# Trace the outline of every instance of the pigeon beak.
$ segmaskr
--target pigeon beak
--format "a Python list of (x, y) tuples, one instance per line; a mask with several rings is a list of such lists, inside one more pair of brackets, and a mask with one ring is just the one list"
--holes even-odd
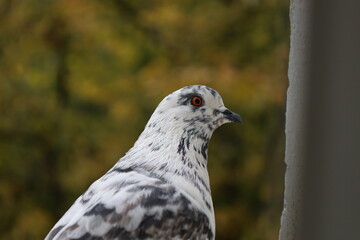
[(241, 123), (243, 122), (242, 118), (237, 114), (233, 112), (228, 109), (225, 109), (225, 110), (221, 112), (224, 116), (224, 117), (232, 122)]

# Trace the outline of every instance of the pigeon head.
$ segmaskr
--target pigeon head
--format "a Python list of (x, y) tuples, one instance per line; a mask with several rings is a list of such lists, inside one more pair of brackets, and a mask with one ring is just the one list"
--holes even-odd
[(182, 88), (170, 94), (161, 101), (153, 115), (152, 119), (162, 119), (166, 121), (166, 123), (173, 123), (176, 125), (190, 126), (206, 128), (211, 132), (223, 124), (230, 122), (237, 122), (241, 123), (242, 121), (241, 117), (237, 114), (231, 111), (225, 107), (222, 99), (218, 92), (206, 86), (198, 85), (193, 85)]
[(191, 156), (198, 156), (198, 159), (202, 159), (206, 167), (208, 143), (215, 129), (226, 123), (233, 122), (241, 123), (242, 119), (239, 115), (231, 111), (225, 107), (221, 97), (216, 91), (206, 86), (198, 85), (193, 85), (182, 88), (172, 93), (163, 99), (155, 110), (142, 133), (132, 149), (127, 155), (131, 155), (135, 152), (149, 150), (155, 162), (167, 155), (169, 159), (180, 157), (183, 161)]

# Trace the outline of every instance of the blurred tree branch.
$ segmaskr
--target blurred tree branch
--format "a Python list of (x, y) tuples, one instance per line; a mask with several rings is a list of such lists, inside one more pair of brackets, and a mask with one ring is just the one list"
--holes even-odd
[(52, 48), (56, 55), (58, 60), (55, 81), (55, 90), (57, 97), (58, 102), (60, 106), (64, 107), (68, 104), (69, 98), (69, 86), (68, 78), (69, 72), (67, 64), (67, 55), (69, 50), (69, 46), (70, 40), (69, 35), (67, 31), (67, 22), (61, 17), (55, 17), (52, 21), (46, 34), (45, 33), (45, 38), (47, 42)]

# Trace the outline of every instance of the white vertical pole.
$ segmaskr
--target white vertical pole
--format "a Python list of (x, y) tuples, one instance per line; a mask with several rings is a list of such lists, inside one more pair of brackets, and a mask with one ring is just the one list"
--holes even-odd
[(290, 49), (288, 74), (289, 80), (289, 86), (287, 96), (286, 121), (286, 143), (285, 162), (287, 166), (285, 178), (284, 208), (281, 219), (281, 226), (279, 240), (300, 240), (300, 224), (302, 217), (302, 202), (301, 198), (303, 189), (302, 176), (304, 165), (304, 157), (303, 153), (304, 145), (305, 121), (306, 103), (307, 96), (306, 83), (308, 78), (309, 66), (309, 58), (308, 56), (310, 44), (310, 27), (309, 23), (311, 12), (310, 0), (292, 0), (290, 6), (290, 18), (291, 28)]
[(304, 201), (304, 220), (301, 239), (312, 240), (360, 240), (360, 0), (316, 0), (313, 4), (311, 58), (311, 69), (309, 77), (309, 89), (308, 110), (306, 124), (305, 148)]

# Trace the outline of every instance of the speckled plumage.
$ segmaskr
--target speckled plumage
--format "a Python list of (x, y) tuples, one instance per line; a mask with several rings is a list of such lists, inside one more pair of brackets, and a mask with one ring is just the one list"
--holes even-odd
[[(182, 88), (167, 96), (158, 106), (134, 146), (103, 176), (92, 184), (84, 194), (78, 198), (73, 205), (57, 223), (47, 236), (45, 240), (86, 239), (92, 240), (129, 239), (215, 239), (215, 220), (208, 173), (207, 168), (207, 154), (208, 142), (214, 130), (221, 125), (227, 122), (241, 122), (241, 117), (225, 108), (220, 95), (214, 90), (205, 86), (195, 85)], [(191, 104), (191, 99), (198, 96), (203, 100), (202, 105), (197, 107)]]

